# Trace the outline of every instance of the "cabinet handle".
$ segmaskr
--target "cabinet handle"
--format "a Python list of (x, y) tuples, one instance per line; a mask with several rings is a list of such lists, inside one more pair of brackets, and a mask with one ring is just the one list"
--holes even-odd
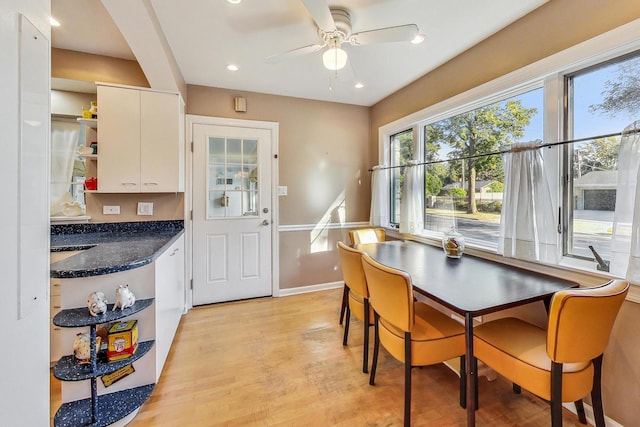
[(168, 255), (170, 256), (174, 256), (179, 250), (179, 248), (177, 248), (173, 250), (171, 254)]
[(60, 305), (56, 305), (52, 307), (55, 309), (59, 309), (62, 307)]
[(122, 183), (122, 185), (129, 186), (135, 186), (138, 184), (134, 182), (124, 182), (126, 183)]
[(155, 186), (160, 185), (156, 182), (145, 182), (144, 185), (153, 185)]

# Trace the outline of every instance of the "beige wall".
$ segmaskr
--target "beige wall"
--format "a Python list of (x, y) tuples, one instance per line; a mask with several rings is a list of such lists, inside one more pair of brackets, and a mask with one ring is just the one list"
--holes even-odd
[[(338, 200), (344, 203), (345, 222), (369, 221), (370, 179), (368, 169), (371, 164), (368, 135), (369, 123), (369, 109), (365, 107), (279, 96), (190, 85), (188, 89), (187, 114), (279, 122), (279, 185), (288, 187), (288, 195), (279, 197), (279, 226), (317, 226), (327, 214), (332, 224), (340, 223), (338, 212), (329, 210)], [(280, 236), (280, 289), (310, 284), (326, 283), (340, 280), (340, 273), (333, 268), (337, 261), (334, 242), (330, 243), (326, 252), (311, 244), (311, 231), (281, 231)], [(247, 101), (247, 113), (236, 113), (233, 109), (234, 96), (244, 96)], [(321, 261), (323, 267), (310, 263), (312, 259)], [(333, 235), (336, 229), (324, 232)]]
[(136, 61), (91, 54), (61, 49), (52, 48), (51, 53), (51, 76), (57, 78), (93, 82), (97, 81), (143, 87), (149, 87), (149, 84), (142, 70)]
[[(378, 144), (378, 127), (427, 107), (546, 57), (640, 17), (640, 0), (603, 1), (599, 0), (552, 0), (545, 5), (416, 81), (371, 107), (370, 150), (377, 160)], [(640, 399), (640, 344), (637, 333), (640, 322), (640, 304), (626, 301), (622, 308), (604, 359), (603, 396), (606, 415), (624, 426), (640, 425), (640, 412), (637, 407)]]

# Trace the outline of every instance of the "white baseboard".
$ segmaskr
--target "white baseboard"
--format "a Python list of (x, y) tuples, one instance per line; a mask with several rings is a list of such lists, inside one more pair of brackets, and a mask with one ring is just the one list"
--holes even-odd
[(280, 289), (277, 296), (280, 297), (302, 294), (320, 291), (339, 288), (343, 288), (344, 284), (341, 280), (337, 282), (331, 282), (319, 284), (298, 287), (285, 289)]
[[(586, 418), (589, 425), (595, 425), (595, 421), (593, 412), (593, 408), (589, 405), (583, 402), (585, 413)], [(621, 424), (620, 424), (605, 415), (605, 423), (607, 427), (625, 427)], [(577, 415), (575, 404), (571, 403), (563, 403), (563, 407), (573, 413)]]

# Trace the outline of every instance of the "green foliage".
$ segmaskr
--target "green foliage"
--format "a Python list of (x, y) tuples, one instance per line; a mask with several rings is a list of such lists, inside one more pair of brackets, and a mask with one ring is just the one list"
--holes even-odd
[(489, 187), (493, 193), (499, 193), (504, 191), (504, 185), (502, 182), (496, 181), (494, 181), (489, 184)]
[(454, 187), (447, 190), (446, 194), (452, 197), (456, 198), (462, 198), (466, 196), (467, 196), (467, 192), (464, 188)]
[(619, 140), (614, 137), (602, 138), (594, 140), (589, 143), (581, 149), (575, 151), (577, 166), (574, 170), (579, 170), (582, 175), (594, 170), (613, 170), (617, 169), (617, 160), (618, 156)]
[(426, 172), (425, 177), (425, 195), (438, 195), (443, 187), (443, 184), (441, 180), (435, 173), (431, 172)]

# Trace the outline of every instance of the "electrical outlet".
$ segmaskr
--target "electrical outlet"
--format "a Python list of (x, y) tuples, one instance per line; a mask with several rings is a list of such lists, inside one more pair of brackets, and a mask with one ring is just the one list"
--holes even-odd
[(153, 203), (149, 202), (138, 202), (137, 209), (137, 215), (153, 215)]
[(288, 191), (288, 187), (286, 186), (278, 186), (278, 196), (287, 196)]
[(105, 215), (116, 214), (116, 215), (120, 214), (120, 206), (103, 206), (103, 214)]

